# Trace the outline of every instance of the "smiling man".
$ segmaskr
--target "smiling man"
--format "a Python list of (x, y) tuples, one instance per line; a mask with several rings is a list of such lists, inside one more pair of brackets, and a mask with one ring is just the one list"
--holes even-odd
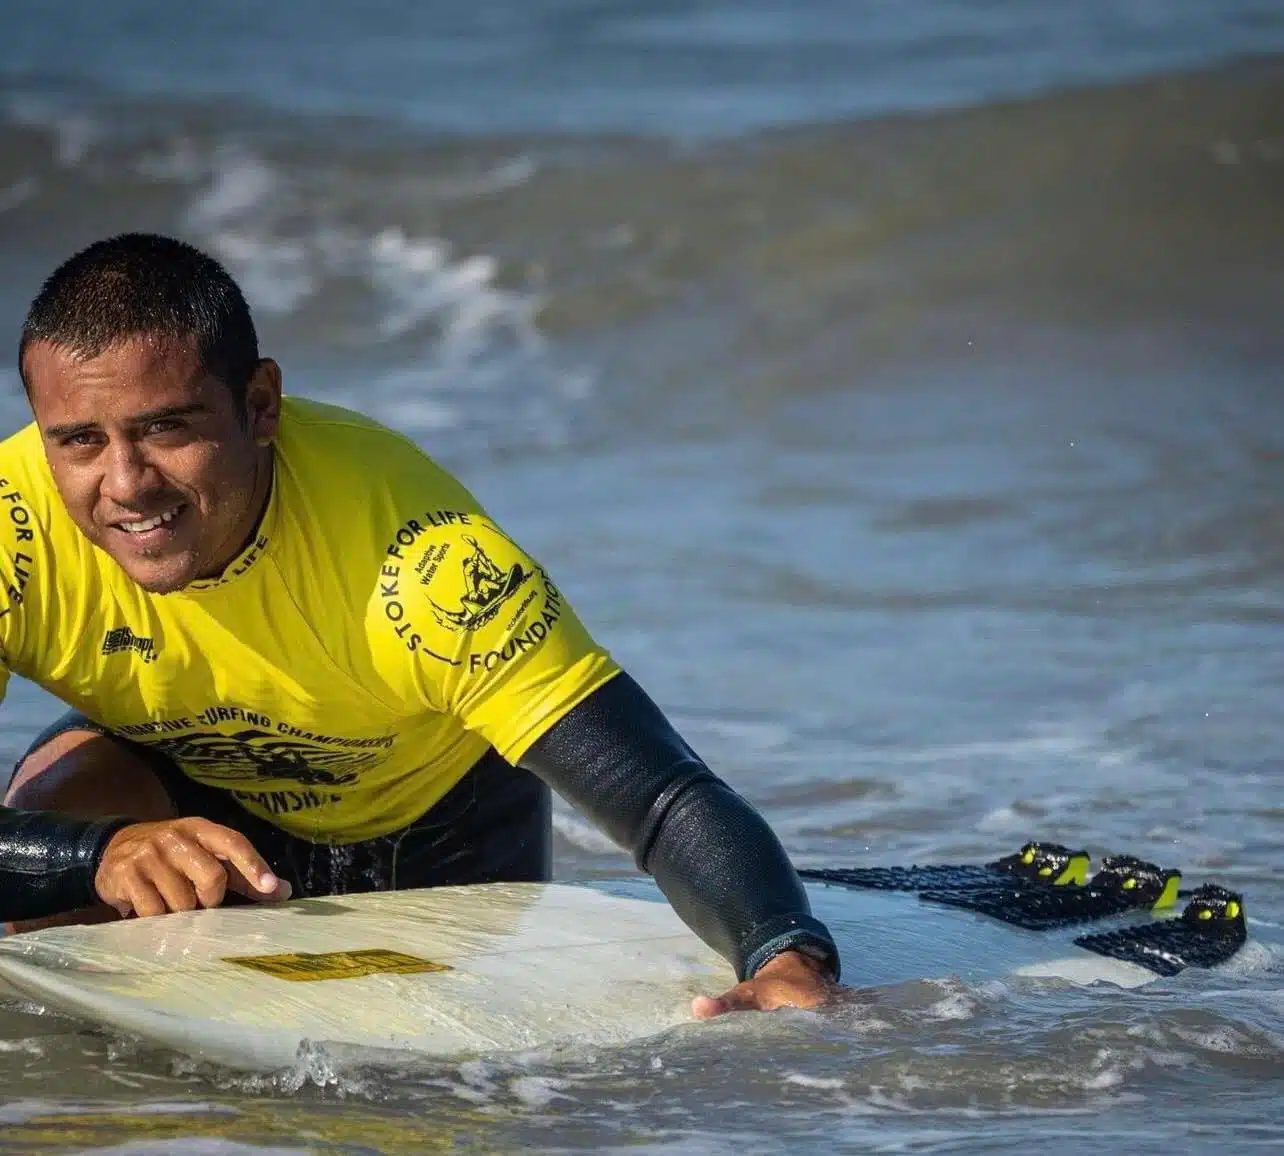
[(148, 916), (222, 903), (229, 889), (250, 900), (447, 884), (547, 879), (551, 863), (550, 786), (630, 852), (692, 929), (733, 963), (741, 980), (730, 992), (696, 1001), (695, 1014), (821, 1003), (838, 981), (838, 954), (779, 843), (756, 811), (708, 770), (641, 689), (587, 633), (549, 574), (492, 520), (469, 492), (407, 439), (354, 412), (283, 395), (278, 365), (260, 357), (252, 319), (237, 285), (213, 259), (174, 239), (133, 233), (91, 245), (53, 273), (31, 306), (20, 343), (20, 371), (36, 421), (0, 445), (0, 526), (6, 573), (0, 603), (0, 681), (18, 672), (69, 705), (18, 763), (0, 817), (0, 917), (18, 921)]

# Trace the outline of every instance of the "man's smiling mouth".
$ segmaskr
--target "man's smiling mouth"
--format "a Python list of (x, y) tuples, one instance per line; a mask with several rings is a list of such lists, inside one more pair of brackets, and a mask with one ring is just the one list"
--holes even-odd
[(174, 522), (186, 509), (186, 503), (180, 503), (149, 518), (127, 521), (120, 521), (113, 523), (113, 527), (131, 536), (162, 536), (169, 532)]

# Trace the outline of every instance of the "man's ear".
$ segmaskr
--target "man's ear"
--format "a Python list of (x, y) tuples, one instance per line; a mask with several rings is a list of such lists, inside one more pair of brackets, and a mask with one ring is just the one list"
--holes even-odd
[(279, 365), (273, 359), (261, 359), (246, 387), (245, 407), (247, 427), (255, 442), (261, 446), (269, 446), (275, 439), (279, 430), (281, 403), (282, 377)]

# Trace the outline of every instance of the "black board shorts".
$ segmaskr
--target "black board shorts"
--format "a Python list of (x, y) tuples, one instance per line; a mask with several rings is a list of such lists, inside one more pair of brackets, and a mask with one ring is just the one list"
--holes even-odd
[[(17, 764), (63, 732), (90, 730), (119, 742), (144, 759), (160, 780), (179, 816), (205, 818), (245, 834), (278, 876), (290, 882), (294, 897), (352, 894), (362, 892), (490, 882), (546, 881), (551, 875), (551, 796), (548, 788), (539, 778), (506, 762), (495, 751), (488, 751), (443, 798), (405, 829), (345, 846), (316, 843), (286, 832), (244, 809), (230, 792), (202, 784), (188, 777), (167, 755), (108, 730), (77, 711), (70, 710), (39, 734)], [(128, 800), (121, 799), (120, 813), (129, 814)]]

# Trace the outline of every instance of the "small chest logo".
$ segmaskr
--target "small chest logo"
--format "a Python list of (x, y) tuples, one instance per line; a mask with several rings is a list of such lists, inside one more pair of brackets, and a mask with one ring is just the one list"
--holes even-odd
[(136, 636), (128, 625), (108, 630), (103, 641), (101, 652), (103, 656), (119, 653), (138, 653), (146, 664), (156, 660), (158, 654), (152, 638)]

